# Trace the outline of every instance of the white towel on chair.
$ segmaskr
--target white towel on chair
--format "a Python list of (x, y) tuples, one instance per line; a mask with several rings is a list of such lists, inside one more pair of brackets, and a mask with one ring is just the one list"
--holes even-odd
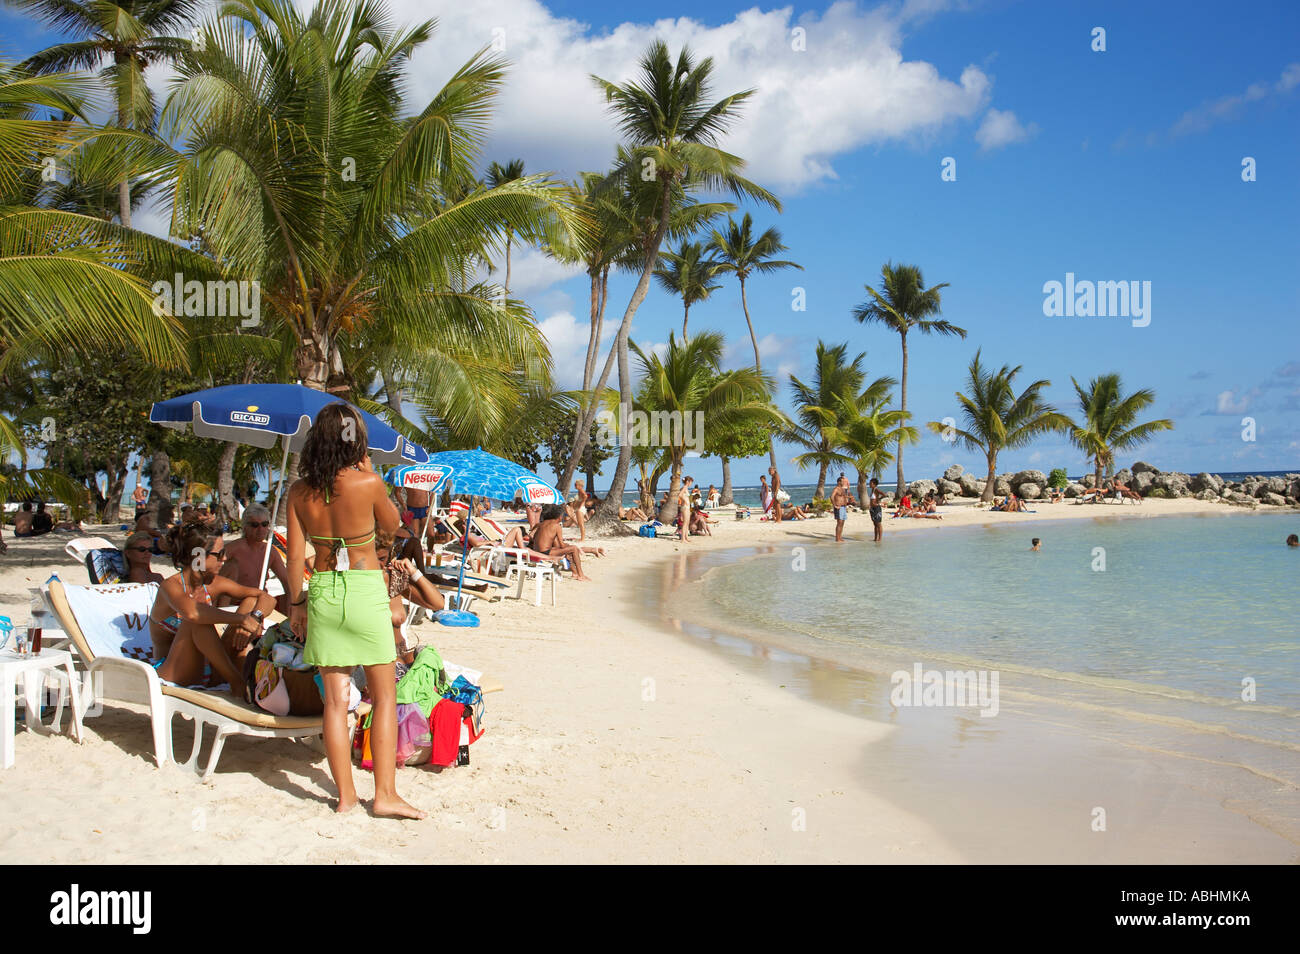
[(149, 626), (149, 619), (158, 590), (158, 583), (142, 584), (110, 584), (98, 586), (82, 586), (66, 584), (64, 588), (70, 608), (91, 649), (96, 656), (136, 659), (147, 662), (152, 661), (152, 642)]

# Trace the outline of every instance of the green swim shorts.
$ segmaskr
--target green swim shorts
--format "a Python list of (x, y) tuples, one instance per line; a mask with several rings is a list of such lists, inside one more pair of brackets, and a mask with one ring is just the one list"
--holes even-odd
[(342, 571), (316, 571), (309, 580), (307, 632), (303, 660), (310, 665), (333, 667), (350, 667), (391, 663), (396, 657), (389, 598), (382, 571), (353, 569)]

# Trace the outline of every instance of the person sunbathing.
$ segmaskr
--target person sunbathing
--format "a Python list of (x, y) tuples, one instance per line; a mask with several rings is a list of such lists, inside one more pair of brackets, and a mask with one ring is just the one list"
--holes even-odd
[(624, 508), (620, 506), (619, 511), (619, 520), (633, 520), (645, 523), (648, 519), (644, 512), (640, 507)]
[[(264, 615), (274, 610), (275, 600), (269, 594), (217, 575), (225, 560), (225, 543), (220, 536), (209, 535), (196, 527), (174, 529), (166, 543), (178, 573), (162, 581), (150, 617), (150, 630), (159, 678), (182, 687), (204, 682), (209, 668), (213, 681), (229, 683), (231, 693), (238, 701), (248, 701), (241, 667), (253, 639), (261, 634)], [(220, 596), (230, 596), (239, 603), (233, 613), (214, 605)], [(216, 626), (228, 623), (220, 636)]]
[(801, 506), (795, 506), (781, 511), (782, 519), (793, 520), (802, 520), (809, 519), (811, 515)]
[(1112, 482), (1113, 489), (1121, 501), (1124, 499), (1131, 499), (1141, 503), (1143, 498), (1139, 494), (1117, 479)]
[(565, 508), (551, 503), (542, 508), (539, 527), (533, 536), (530, 548), (533, 552), (557, 564), (566, 558), (570, 560), (574, 574), (573, 579), (581, 581), (591, 581), (583, 572), (581, 564), (582, 548), (564, 543), (562, 523)]
[(895, 518), (902, 516), (910, 516), (913, 508), (910, 492), (904, 494), (898, 508), (897, 507), (891, 516)]
[(910, 515), (915, 518), (936, 519), (942, 519), (942, 515), (938, 514), (936, 498), (933, 494), (927, 494), (919, 507), (912, 510)]
[(124, 556), (127, 567), (126, 583), (163, 583), (164, 577), (151, 569), (150, 556), (154, 549), (153, 537), (146, 531), (135, 531), (127, 539), (124, 548)]
[(703, 510), (693, 510), (691, 516), (691, 524), (690, 533), (697, 534), (711, 535), (711, 530), (709, 526), (711, 522)]

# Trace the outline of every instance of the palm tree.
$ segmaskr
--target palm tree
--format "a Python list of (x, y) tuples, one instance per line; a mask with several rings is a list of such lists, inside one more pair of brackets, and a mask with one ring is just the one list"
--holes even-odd
[[(494, 161), (489, 167), (485, 178), (487, 187), (494, 188), (524, 177), (524, 159), (510, 159), (504, 167)], [(507, 223), (506, 228), (506, 243), (505, 247), (506, 261), (505, 279), (503, 289), (505, 296), (509, 296), (511, 268), (511, 245), (513, 237), (513, 227)]]
[(667, 352), (662, 358), (655, 352), (646, 352), (634, 343), (630, 346), (637, 356), (645, 378), (640, 394), (642, 406), (652, 417), (669, 413), (680, 425), (669, 428), (669, 433), (657, 435), (668, 455), (671, 475), (668, 502), (658, 518), (663, 522), (672, 524), (677, 512), (677, 494), (681, 485), (683, 461), (690, 441), (707, 446), (710, 432), (719, 433), (746, 421), (757, 421), (780, 427), (785, 423), (782, 415), (772, 407), (768, 399), (770, 385), (755, 368), (742, 368), (724, 372), (719, 370), (724, 340), (722, 334), (706, 331), (679, 342), (670, 331)]
[[(433, 21), (396, 31), (380, 6), (343, 0), (321, 0), (307, 15), (277, 0), (245, 0), (225, 6), (223, 20), (205, 27), (201, 47), (185, 54), (163, 113), (164, 139), (180, 142), (176, 187), (176, 234), (202, 234), (216, 259), (244, 277), (259, 280), (264, 311), (293, 352), (295, 375), (310, 387), (338, 392), (355, 389), (343, 355), (368, 338), (407, 353), (410, 374), (433, 388), (447, 380), (449, 389), (433, 410), (451, 430), (468, 425), (489, 429), (509, 419), (516, 370), (549, 374), (549, 355), (526, 307), (471, 279), (505, 229), (529, 241), (583, 228), (564, 184), (541, 175), (524, 176), (493, 188), (469, 187), (503, 75), (503, 62), (482, 51), (471, 58), (428, 103), (411, 113), (400, 99), (410, 55), (433, 34)], [(475, 401), (468, 397), (466, 368), (483, 371)]]
[[(174, 61), (191, 46), (191, 39), (172, 35), (189, 27), (204, 6), (201, 0), (3, 0), (8, 5), (75, 39), (36, 53), (23, 62), (22, 67), (38, 75), (96, 69), (107, 60), (99, 74), (113, 92), (118, 127), (146, 133), (154, 129), (156, 111), (153, 95), (143, 76), (150, 65)], [(123, 172), (118, 184), (120, 224), (130, 228), (132, 201), (129, 170)]]
[[(725, 190), (779, 208), (777, 197), (740, 175), (745, 161), (717, 147), (717, 138), (728, 130), (741, 106), (753, 93), (752, 89), (735, 93), (715, 102), (710, 102), (711, 57), (697, 62), (684, 47), (674, 63), (664, 42), (655, 40), (641, 59), (639, 77), (622, 85), (592, 76), (609, 103), (628, 147), (621, 151), (615, 181), (620, 188), (635, 177), (656, 184), (658, 193), (645, 219), (644, 238), (640, 240), (641, 273), (625, 312), (615, 346), (596, 385), (597, 392), (605, 389), (614, 356), (620, 358), (621, 396), (630, 403), (630, 371), (625, 375), (631, 321), (645, 297), (676, 207), (685, 202), (693, 192)], [(602, 505), (606, 514), (619, 502), (631, 463), (630, 446), (622, 448), (611, 491)], [(595, 409), (593, 404), (577, 435), (575, 453), (580, 456)]]
[(718, 263), (705, 258), (705, 249), (700, 243), (682, 241), (675, 252), (667, 252), (662, 255), (666, 263), (653, 273), (663, 289), (682, 298), (684, 306), (683, 329), (683, 340), (687, 337), (689, 310), (692, 305), (704, 301), (722, 285), (711, 282), (718, 269)]
[(911, 414), (898, 409), (886, 410), (893, 397), (891, 392), (865, 407), (847, 409), (840, 427), (842, 438), (842, 448), (854, 465), (857, 473), (857, 498), (860, 505), (865, 507), (868, 479), (873, 476), (877, 478), (895, 457), (888, 449), (901, 443), (915, 444), (920, 438), (916, 428), (905, 424)]
[(1150, 389), (1141, 389), (1127, 396), (1123, 396), (1121, 379), (1119, 373), (1111, 373), (1092, 379), (1086, 389), (1072, 378), (1083, 416), (1079, 423), (1066, 419), (1065, 424), (1071, 443), (1083, 450), (1086, 456), (1094, 461), (1096, 486), (1101, 486), (1104, 471), (1113, 470), (1116, 453), (1129, 450), (1149, 440), (1158, 432), (1173, 429), (1175, 423), (1167, 418), (1134, 424), (1138, 414), (1154, 402), (1156, 393)]
[(805, 453), (797, 456), (793, 461), (800, 470), (815, 465), (819, 468), (815, 497), (825, 497), (826, 472), (832, 463), (851, 463), (852, 459), (843, 453), (843, 427), (859, 408), (866, 407), (884, 398), (895, 384), (893, 378), (881, 377), (862, 390), (867, 375), (862, 366), (866, 352), (859, 354), (850, 361), (847, 356), (847, 343), (829, 347), (818, 341), (813, 382), (809, 386), (790, 374), (790, 381), (796, 425), (781, 435), (785, 440), (807, 449)]
[[(1043, 434), (1068, 428), (1071, 422), (1043, 399), (1042, 392), (1051, 385), (1045, 378), (1032, 382), (1017, 395), (1013, 384), (1022, 367), (1003, 367), (996, 371), (984, 367), (981, 362), (981, 353), (978, 349), (968, 368), (968, 393), (957, 392), (955, 396), (961, 407), (964, 427), (955, 429), (955, 436), (966, 449), (985, 453), (988, 470), (982, 500), (988, 502), (994, 498), (997, 460), (1000, 452), (1025, 446)], [(946, 434), (948, 426), (941, 422), (932, 422), (926, 426), (936, 434)]]
[[(944, 320), (932, 318), (940, 313), (941, 291), (948, 283), (926, 288), (920, 268), (914, 265), (895, 265), (887, 263), (882, 267), (880, 291), (868, 285), (864, 286), (870, 297), (854, 309), (854, 317), (861, 323), (876, 322), (899, 334), (902, 351), (902, 368), (900, 388), (900, 410), (907, 411), (908, 354), (907, 335), (914, 330), (926, 334), (965, 337), (967, 331)], [(897, 474), (896, 497), (900, 499), (905, 487), (902, 443), (899, 443), (896, 457)]]
[[(755, 367), (761, 371), (761, 363), (757, 341), (747, 305), (745, 282), (752, 272), (767, 273), (790, 267), (802, 270), (802, 266), (791, 261), (779, 260), (772, 257), (788, 249), (782, 242), (779, 230), (771, 226), (755, 240), (752, 234), (752, 217), (747, 211), (739, 225), (731, 218), (725, 233), (714, 229), (709, 248), (719, 256), (718, 273), (733, 272), (739, 281), (742, 305), (754, 351)], [(772, 466), (776, 465), (774, 445), (769, 444), (769, 455)]]
[(42, 159), (61, 156), (74, 140), (73, 121), (44, 118), (51, 112), (81, 118), (92, 89), (88, 79), (63, 73), (37, 77), (0, 62), (0, 205), (5, 206), (0, 227), (0, 371), (19, 367), (43, 350), (66, 352), (68, 348), (119, 347), (125, 341), (148, 362), (170, 368), (184, 363), (184, 331), (177, 318), (156, 314), (148, 277), (184, 270), (197, 275), (214, 270), (213, 264), (171, 243), (122, 228), (92, 216), (31, 205)]

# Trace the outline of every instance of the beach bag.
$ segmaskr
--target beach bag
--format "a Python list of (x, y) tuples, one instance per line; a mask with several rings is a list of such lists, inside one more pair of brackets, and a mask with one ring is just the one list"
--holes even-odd
[(639, 536), (649, 538), (656, 538), (657, 528), (662, 525), (658, 520), (646, 523), (640, 526), (637, 531)]
[(396, 751), (398, 767), (424, 764), (428, 762), (432, 751), (432, 739), (428, 720), (421, 713), (418, 705), (411, 703), (405, 703), (397, 705), (397, 718), (398, 726)]
[[(249, 696), (260, 709), (279, 716), (290, 715), (311, 716), (323, 714), (324, 709), (323, 692), (316, 668), (305, 664), (302, 659), (302, 647), (285, 620), (270, 628), (258, 641), (255, 650), (248, 653), (245, 662), (244, 675), (248, 686)], [(360, 695), (354, 691), (353, 706)]]
[(472, 733), (475, 738), (482, 733), (482, 721), (485, 707), (481, 688), (469, 682), (463, 675), (458, 675), (443, 699), (449, 699), (466, 707), (465, 716), (472, 719)]

